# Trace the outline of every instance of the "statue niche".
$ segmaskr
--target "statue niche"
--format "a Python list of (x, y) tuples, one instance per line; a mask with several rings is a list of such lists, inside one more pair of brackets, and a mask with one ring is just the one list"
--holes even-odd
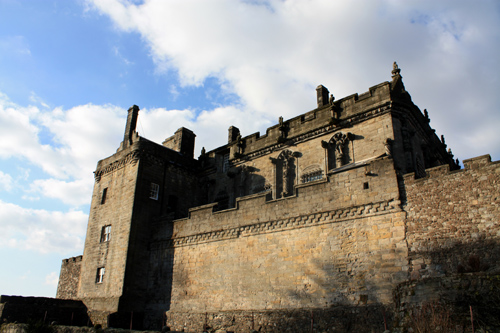
[(276, 199), (293, 195), (293, 191), (295, 183), (296, 168), (295, 163), (295, 157), (292, 151), (288, 150), (283, 150), (280, 154), (276, 159), (271, 158), (271, 162), (275, 165), (275, 199)]
[(345, 134), (338, 132), (332, 136), (332, 138), (327, 142), (322, 140), (322, 145), (326, 150), (328, 169), (329, 170), (335, 169), (352, 162), (352, 158), (349, 143), (352, 139), (353, 135), (351, 133)]

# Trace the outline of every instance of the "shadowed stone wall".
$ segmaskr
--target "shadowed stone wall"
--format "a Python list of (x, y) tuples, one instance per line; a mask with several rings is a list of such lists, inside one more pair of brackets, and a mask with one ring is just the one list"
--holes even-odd
[(408, 213), (407, 226), (411, 279), (441, 276), (459, 273), (498, 270), (498, 262), (500, 258), (500, 162), (492, 162), (489, 154), (464, 161), (464, 169), (450, 172), (446, 165), (427, 170), (427, 177), (415, 180), (412, 174), (406, 175), (404, 179), (407, 198), (407, 203), (405, 209)]

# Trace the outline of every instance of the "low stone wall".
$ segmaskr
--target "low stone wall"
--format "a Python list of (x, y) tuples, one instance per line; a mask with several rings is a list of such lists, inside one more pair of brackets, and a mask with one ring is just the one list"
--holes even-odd
[(392, 319), (388, 310), (379, 304), (370, 306), (342, 306), (326, 309), (307, 309), (260, 311), (226, 311), (201, 313), (167, 312), (167, 325), (171, 330), (189, 332), (255, 332), (375, 332), (383, 332), (387, 328), (392, 326)]
[[(58, 333), (126, 333), (133, 332), (133, 331), (121, 329), (97, 329), (93, 327), (61, 326), (63, 325), (47, 325), (42, 328), (46, 329), (45, 332)], [(18, 333), (33, 332), (32, 328), (27, 324), (17, 324), (12, 323), (8, 324), (4, 324), (0, 326), (0, 333)], [(156, 331), (148, 331), (150, 333), (152, 333)], [(175, 333), (174, 331), (169, 333)]]
[(21, 323), (35, 322), (50, 323), (55, 322), (66, 325), (85, 326), (92, 324), (87, 314), (87, 308), (81, 301), (56, 299), (52, 298), (38, 297), (32, 297), (10, 296), (2, 295), (0, 298), (0, 321), (10, 323), (14, 322)]
[[(465, 273), (444, 277), (427, 278), (419, 280), (409, 281), (398, 286), (395, 291), (395, 327), (411, 327), (415, 325), (415, 321), (422, 320), (431, 321), (433, 315), (442, 319), (449, 316), (449, 322), (457, 332), (465, 332), (471, 329), (471, 310), (476, 330), (480, 328), (489, 332), (500, 332), (500, 319), (498, 315), (500, 311), (500, 275), (484, 273)], [(422, 307), (427, 307), (424, 318), (420, 318)]]

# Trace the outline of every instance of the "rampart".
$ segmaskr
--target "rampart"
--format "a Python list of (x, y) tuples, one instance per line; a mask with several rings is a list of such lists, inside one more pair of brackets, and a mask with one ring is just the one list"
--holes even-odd
[(62, 262), (56, 298), (61, 299), (77, 299), (77, 290), (80, 278), (82, 255), (66, 259), (65, 258)]
[(404, 179), (407, 201), (405, 209), (408, 213), (407, 222), (407, 234), (411, 277), (413, 280), (428, 277), (442, 276), (459, 273), (498, 270), (500, 257), (500, 162), (492, 162), (489, 154), (464, 161), (464, 169), (450, 172), (447, 165), (427, 170), (427, 176), (416, 180), (413, 174), (406, 175)]
[[(276, 200), (266, 200), (266, 193), (239, 198), (235, 208), (217, 212), (209, 205), (191, 209), (189, 218), (174, 221), (171, 226), (171, 235), (154, 232), (161, 239), (151, 244), (150, 274), (148, 289), (156, 291), (151, 296), (159, 309), (171, 308), (167, 315), (169, 326), (178, 330), (184, 328), (177, 325), (189, 316), (203, 318), (205, 312), (225, 316), (236, 308), (245, 319), (257, 311), (262, 318), (276, 318), (283, 313), (309, 316), (312, 309), (318, 318), (328, 318), (328, 308), (340, 305), (350, 308), (360, 305), (377, 308), (379, 316), (382, 312), (381, 307), (392, 303), (392, 289), (407, 278), (406, 248), (404, 226), (404, 213), (399, 207), (397, 182), (391, 160), (386, 157), (327, 177), (329, 179), (299, 185), (294, 196)], [(171, 299), (157, 299), (159, 295), (171, 295)], [(366, 175), (367, 169), (379, 177)]]
[(87, 314), (87, 308), (81, 301), (73, 300), (68, 300), (40, 297), (30, 297), (12, 296), (0, 295), (0, 319), (2, 323), (9, 323), (16, 322), (20, 323), (37, 322), (41, 322), (47, 324), (54, 322), (63, 325), (86, 326), (91, 324), (90, 320)]

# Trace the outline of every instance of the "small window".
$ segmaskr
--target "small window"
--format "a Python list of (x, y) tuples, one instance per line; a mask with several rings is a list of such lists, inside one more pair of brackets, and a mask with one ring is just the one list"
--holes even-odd
[(111, 225), (107, 225), (102, 227), (101, 236), (101, 242), (106, 242), (110, 241), (111, 235)]
[(369, 184), (370, 183), (366, 182), (363, 184), (363, 188), (365, 189), (369, 189)]
[(102, 283), (104, 278), (105, 270), (105, 268), (103, 267), (101, 267), (97, 269), (96, 278), (96, 283)]
[(159, 190), (159, 185), (154, 183), (151, 183), (150, 190), (149, 198), (150, 198), (154, 200), (158, 200)]
[(317, 170), (304, 174), (302, 177), (302, 182), (305, 183), (322, 179), (323, 177), (323, 175), (322, 170)]
[(107, 192), (107, 188), (104, 188), (102, 193), (101, 200), (101, 204), (104, 204), (106, 200)]
[(229, 153), (223, 155), (222, 168), (222, 172), (227, 172), (229, 169)]

